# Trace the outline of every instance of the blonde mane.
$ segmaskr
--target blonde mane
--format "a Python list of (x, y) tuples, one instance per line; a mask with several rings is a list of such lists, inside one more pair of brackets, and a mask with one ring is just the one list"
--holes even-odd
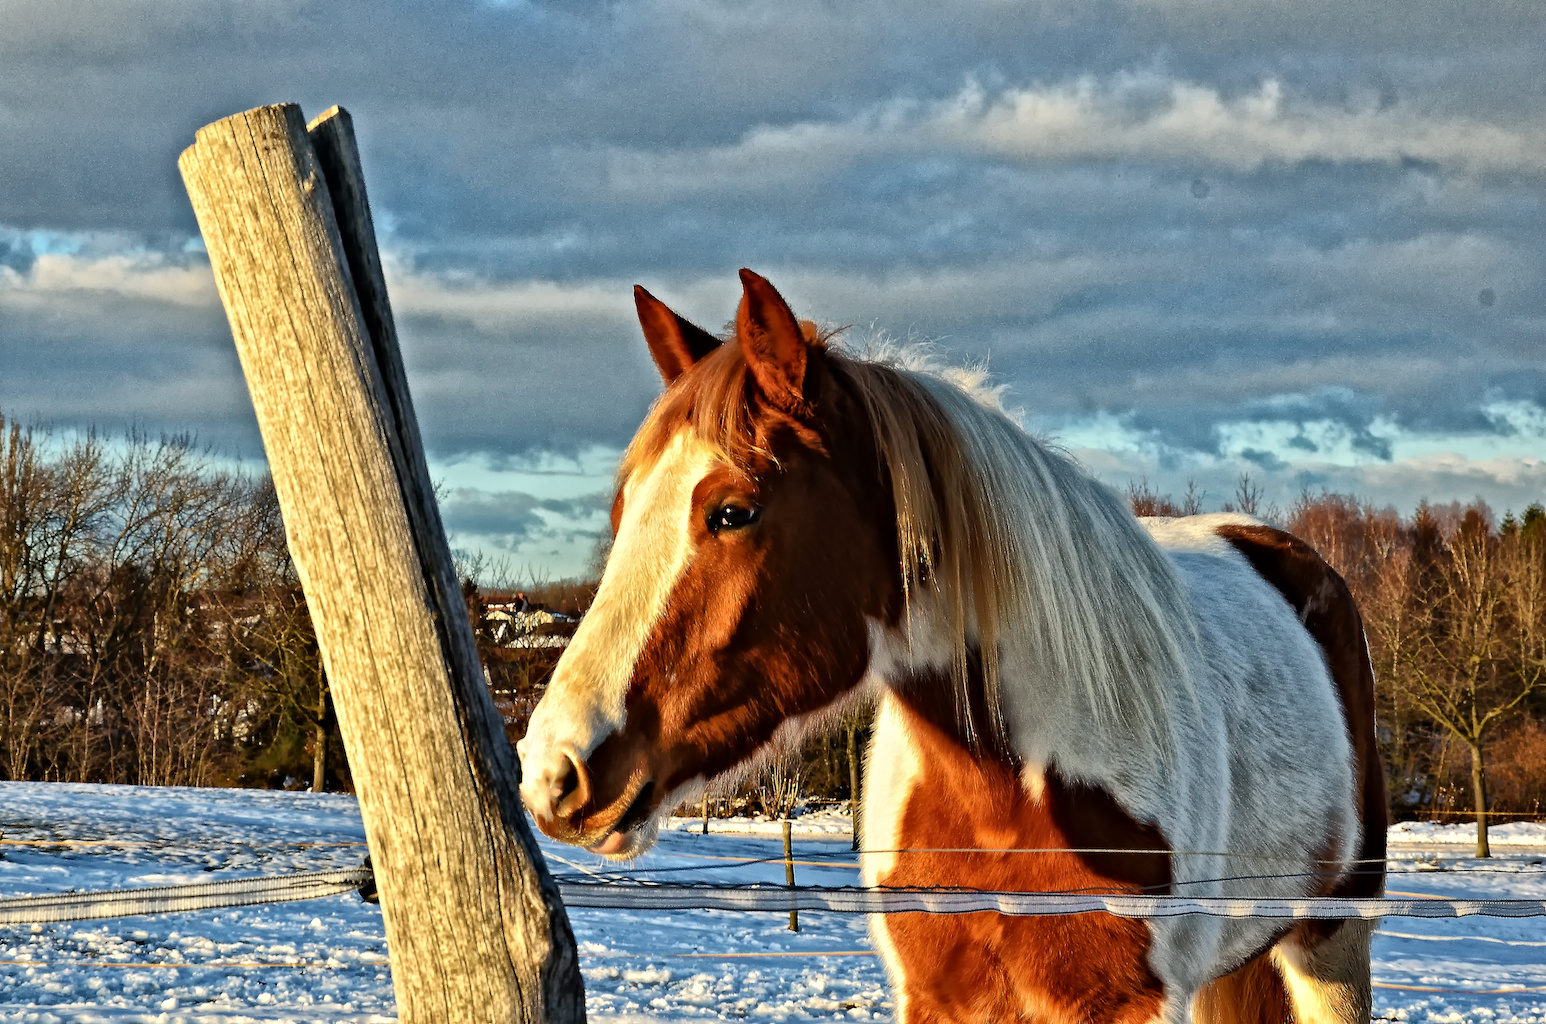
[[(1089, 476), (1067, 456), (1025, 432), (1005, 414), (983, 371), (941, 368), (914, 349), (881, 348), (862, 357), (840, 351), (811, 325), (803, 325), (842, 387), (854, 394), (868, 416), (895, 500), (900, 576), (909, 611), (920, 605), (943, 615), (952, 647), (952, 670), (960, 719), (970, 741), (1004, 742), (1002, 665), (1007, 662), (1029, 674), (1015, 688), (1069, 687), (1100, 718), (1150, 738), (1162, 752), (1169, 747), (1167, 705), (1175, 694), (1190, 692), (1196, 629), (1177, 572), (1115, 493)], [(757, 436), (747, 396), (747, 368), (736, 343), (726, 343), (695, 366), (658, 401), (623, 459), (620, 479), (654, 459), (684, 426), (743, 468), (756, 455), (771, 457), (765, 438)], [(971, 652), (978, 651), (990, 720), (985, 737), (967, 711)]]

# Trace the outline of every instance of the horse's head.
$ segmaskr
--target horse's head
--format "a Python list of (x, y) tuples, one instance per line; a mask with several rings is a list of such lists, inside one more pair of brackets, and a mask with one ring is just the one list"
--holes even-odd
[(894, 505), (877, 459), (869, 421), (812, 324), (801, 323), (769, 282), (745, 269), (735, 338), (724, 343), (681, 318), (640, 288), (635, 296), (648, 345), (668, 387), (627, 451), (612, 512), (614, 544), (596, 598), (560, 663), (519, 747), (523, 773), (522, 793), (540, 828), (551, 836), (615, 857), (636, 856), (652, 843), (660, 818), (707, 781), (747, 763), (802, 719), (829, 708), (863, 678), (869, 658), (869, 622), (893, 620), (901, 603)]

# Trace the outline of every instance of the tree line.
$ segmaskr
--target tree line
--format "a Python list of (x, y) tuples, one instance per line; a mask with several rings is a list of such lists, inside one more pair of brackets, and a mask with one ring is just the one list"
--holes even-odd
[(225, 468), (186, 437), (107, 439), (93, 432), (62, 438), (0, 418), (0, 772), (10, 779), (181, 785), (271, 785), (303, 778), (347, 784), (347, 763), (337, 739), (314, 633), (287, 548), (275, 495), (267, 477)]
[(1423, 811), (1437, 817), (1469, 812), (1477, 822), (1477, 856), (1488, 856), (1488, 810), (1514, 815), (1539, 815), (1546, 792), (1546, 510), (1538, 503), (1498, 521), (1485, 503), (1420, 505), (1410, 518), (1336, 494), (1298, 502), (1287, 526), (1317, 549), (1348, 583), (1360, 605), (1377, 682), (1378, 718), (1393, 812), (1400, 817)]
[[(186, 437), (106, 437), (92, 432), (62, 436), (0, 418), (0, 779), (130, 784), (348, 789), (352, 783), (316, 638), (287, 541), (270, 477), (231, 467)], [(476, 559), (463, 562), (464, 593), (490, 688), (513, 740), (520, 737), (562, 649), (517, 647), (501, 640), (490, 608), (510, 595), (482, 590), (473, 579), (494, 568)], [(577, 617), (588, 606), (595, 585), (561, 580), (529, 588), (542, 604)]]
[[(1538, 502), (1499, 519), (1484, 501), (1419, 504), (1410, 516), (1343, 494), (1302, 494), (1288, 510), (1261, 507), (1261, 488), (1246, 474), (1224, 509), (1247, 512), (1277, 524), (1310, 544), (1349, 584), (1361, 611), (1376, 680), (1378, 737), (1386, 769), (1392, 819), (1474, 817), (1478, 856), (1488, 856), (1488, 814), (1539, 818), (1546, 800), (1546, 509)], [(1141, 484), (1129, 487), (1130, 503), (1139, 515), (1181, 515), (1201, 511), (1200, 496), (1194, 487), (1180, 503)]]
[[(229, 468), (186, 438), (62, 436), (0, 419), (0, 772), (5, 778), (150, 784), (349, 787), (349, 776), (310, 619), (287, 548), (276, 498), (266, 475)], [(1315, 547), (1347, 581), (1360, 604), (1377, 677), (1379, 725), (1394, 818), (1541, 814), (1546, 792), (1546, 512), (1539, 503), (1499, 519), (1484, 503), (1421, 504), (1409, 515), (1340, 494), (1303, 495), (1287, 510), (1261, 506), (1261, 487), (1245, 476), (1226, 506), (1283, 526)], [(495, 620), (514, 588), (478, 585), (489, 566), (468, 562), (464, 590), (492, 693), (513, 739), (518, 737), (561, 652), (558, 648), (512, 646)], [(783, 806), (794, 792), (837, 800), (852, 797), (853, 750), (867, 726), (858, 717), (739, 794), (723, 794), (728, 806)], [(523, 588), (538, 603), (575, 616), (587, 608), (595, 582), (562, 581)], [(1193, 486), (1179, 502), (1140, 483), (1129, 488), (1130, 503), (1141, 516), (1201, 512), (1204, 496)]]

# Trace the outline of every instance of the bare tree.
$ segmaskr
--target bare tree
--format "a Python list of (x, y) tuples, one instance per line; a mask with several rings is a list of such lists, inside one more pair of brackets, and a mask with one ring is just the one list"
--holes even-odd
[(7, 772), (23, 778), (36, 758), (52, 760), (39, 744), (45, 734), (53, 751), (62, 732), (89, 714), (78, 706), (61, 706), (61, 691), (68, 691), (65, 663), (77, 653), (73, 638), (62, 624), (61, 600), (89, 560), (90, 539), (114, 499), (111, 482), (104, 480), (104, 452), (100, 440), (91, 432), (68, 444), (50, 460), (40, 443), (51, 439), (13, 423), (8, 431), (0, 417), (0, 458), (3, 462), (3, 478), (0, 482), (0, 643), (0, 687), (3, 691)]
[(37, 633), (33, 619), (37, 612), (36, 589), (44, 558), (40, 550), (47, 511), (48, 482), (30, 431), (11, 423), (9, 431), (0, 417), (0, 743), (4, 748), (7, 778), (25, 778), (46, 720), (47, 696), (31, 640)]
[(1168, 495), (1162, 495), (1152, 490), (1146, 476), (1137, 482), (1129, 481), (1127, 488), (1127, 497), (1130, 508), (1134, 515), (1142, 517), (1172, 517), (1186, 514)]
[(1238, 478), (1235, 491), (1235, 507), (1242, 513), (1253, 516), (1257, 515), (1263, 493), (1262, 489), (1253, 478), (1249, 471), (1243, 471)]
[(805, 770), (799, 749), (776, 753), (755, 775), (755, 791), (763, 812), (769, 819), (775, 820), (788, 818), (801, 799)]
[(1489, 857), (1486, 745), (1491, 730), (1501, 719), (1520, 708), (1542, 682), (1541, 617), (1546, 589), (1540, 582), (1540, 553), (1514, 533), (1501, 538), (1492, 531), (1489, 513), (1480, 505), (1467, 509), (1458, 528), (1440, 550), (1427, 554), (1428, 565), (1418, 564), (1413, 641), (1405, 646), (1395, 666), (1414, 705), (1467, 746), (1471, 755), (1472, 796), (1477, 828), (1476, 857)]
[(1181, 505), (1181, 513), (1186, 516), (1199, 515), (1203, 510), (1203, 502), (1206, 496), (1206, 491), (1200, 489), (1195, 479), (1188, 478), (1187, 489)]

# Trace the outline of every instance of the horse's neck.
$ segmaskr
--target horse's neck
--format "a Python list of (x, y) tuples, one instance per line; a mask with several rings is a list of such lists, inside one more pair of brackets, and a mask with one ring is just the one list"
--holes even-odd
[(992, 703), (983, 675), (983, 668), (976, 644), (969, 639), (964, 673), (958, 670), (955, 643), (945, 615), (934, 610), (930, 594), (913, 594), (904, 620), (890, 627), (871, 623), (871, 664), (867, 682), (889, 689), (914, 713), (980, 756), (1014, 759), (1015, 753), (1003, 731), (1003, 707)]
[(914, 597), (905, 620), (889, 628), (872, 623), (869, 684), (882, 686), (896, 694), (910, 709), (980, 757), (1008, 760), (1023, 766), (1041, 767), (1055, 763), (1083, 776), (1098, 777), (1110, 770), (1158, 770), (1165, 758), (1147, 737), (1126, 730), (1096, 708), (1090, 695), (1074, 681), (1049, 678), (1009, 656), (1000, 660), (996, 707), (991, 707), (975, 646), (969, 646), (965, 680), (954, 674), (954, 644), (944, 615), (933, 611), (927, 597)]

